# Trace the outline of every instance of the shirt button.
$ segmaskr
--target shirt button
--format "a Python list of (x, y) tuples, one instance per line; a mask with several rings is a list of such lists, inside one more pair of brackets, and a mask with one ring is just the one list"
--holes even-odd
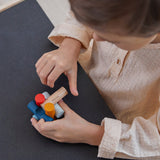
[(121, 60), (118, 58), (116, 62), (119, 66), (121, 64)]

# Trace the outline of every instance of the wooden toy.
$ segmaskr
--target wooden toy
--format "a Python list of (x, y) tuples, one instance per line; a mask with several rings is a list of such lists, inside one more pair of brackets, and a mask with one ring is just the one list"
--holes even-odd
[(64, 110), (59, 106), (57, 102), (61, 100), (62, 98), (68, 94), (67, 90), (63, 87), (61, 87), (61, 88), (51, 95), (47, 92), (45, 92), (38, 94), (35, 96), (35, 100), (31, 101), (27, 106), (32, 112), (33, 113), (34, 113), (33, 117), (38, 120), (42, 118), (46, 121), (53, 121), (54, 119), (54, 117), (59, 118), (61, 118), (64, 114)]
[(41, 104), (41, 106), (44, 110), (44, 106), (46, 103), (50, 103), (55, 104), (68, 94), (67, 90), (63, 87), (61, 87), (61, 88), (51, 95), (45, 102)]
[(31, 109), (31, 111), (34, 115), (35, 116), (32, 116), (38, 120), (43, 118), (45, 121), (53, 121), (53, 118), (50, 117), (46, 115), (44, 110), (40, 107), (36, 105), (36, 104), (34, 100), (30, 102), (27, 106), (30, 111)]
[(44, 95), (45, 99), (47, 99), (51, 96), (50, 95), (49, 93), (45, 91), (46, 92), (41, 93)]
[(54, 103), (56, 113), (55, 114), (56, 117), (59, 118), (63, 116), (64, 114), (64, 110), (56, 103), (55, 105)]

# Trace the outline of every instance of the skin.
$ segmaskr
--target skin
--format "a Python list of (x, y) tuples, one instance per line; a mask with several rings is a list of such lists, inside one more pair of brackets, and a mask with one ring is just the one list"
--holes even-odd
[[(42, 119), (38, 121), (32, 117), (31, 122), (33, 126), (38, 132), (44, 136), (59, 142), (76, 143), (86, 143), (92, 145), (97, 146), (100, 144), (104, 131), (104, 127), (99, 125), (94, 124), (87, 121), (81, 117), (72, 110), (62, 101), (60, 101), (59, 104), (64, 110), (65, 113), (64, 118), (51, 122), (46, 122)], [(82, 47), (80, 42), (74, 39), (70, 38), (65, 38), (60, 47), (56, 50), (46, 53), (39, 59), (35, 65), (37, 73), (39, 76), (42, 83), (51, 87), (53, 87), (56, 80), (59, 76), (63, 73), (68, 77), (70, 89), (72, 94), (76, 96), (78, 95), (77, 86), (77, 62), (80, 52), (81, 47)]]
[[(31, 122), (33, 126), (38, 132), (44, 136), (59, 142), (76, 143), (85, 143), (96, 146), (100, 145), (100, 143), (104, 133), (104, 126), (94, 124), (87, 121), (81, 117), (72, 110), (70, 109), (68, 105), (61, 100), (58, 104), (64, 109), (65, 113), (64, 118), (50, 122), (46, 122), (42, 119), (38, 121), (32, 117)], [(81, 47), (82, 47), (81, 43), (77, 40), (70, 38), (65, 38), (62, 43), (59, 49), (46, 53), (37, 61), (36, 66), (35, 64), (37, 73), (41, 80), (42, 84), (47, 85), (54, 88), (54, 84), (58, 77), (63, 73), (68, 77), (70, 89), (72, 94), (76, 96), (78, 95), (77, 86), (77, 62)], [(115, 34), (111, 32), (101, 33), (97, 31), (93, 30), (93, 38), (97, 41), (107, 41), (113, 43), (118, 47), (125, 50), (129, 51), (139, 49), (144, 46), (150, 43), (160, 43), (160, 38), (159, 34), (157, 34), (147, 38), (130, 36), (124, 36), (120, 34)]]
[(53, 88), (55, 82), (62, 73), (66, 73), (65, 74), (68, 78), (69, 82), (70, 90), (73, 95), (78, 96), (77, 85), (77, 62), (81, 47), (81, 43), (78, 41), (71, 38), (66, 38), (62, 43), (59, 49), (46, 53), (39, 59), (35, 65), (37, 73), (42, 83), (42, 84), (47, 85)]
[(72, 143), (86, 143), (91, 145), (95, 145), (95, 146), (99, 145), (104, 131), (103, 132), (103, 127), (91, 123), (87, 121), (81, 117), (72, 110), (61, 100), (59, 103), (59, 104), (63, 109), (65, 113), (64, 116), (64, 118), (56, 120), (52, 122), (46, 122), (42, 119), (37, 122), (37, 120), (33, 118), (32, 117), (31, 122), (35, 129), (42, 135), (46, 137), (54, 140), (59, 142)]

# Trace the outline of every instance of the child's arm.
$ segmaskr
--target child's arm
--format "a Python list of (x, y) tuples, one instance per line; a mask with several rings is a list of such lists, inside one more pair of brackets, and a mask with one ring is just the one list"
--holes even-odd
[(42, 83), (51, 87), (54, 87), (54, 83), (62, 73), (65, 73), (68, 78), (69, 82), (70, 89), (72, 94), (74, 95), (78, 95), (77, 88), (77, 63), (78, 57), (80, 52), (81, 44), (80, 42), (74, 39), (70, 38), (65, 38), (62, 43), (59, 49), (46, 53), (37, 61), (36, 65), (37, 73), (39, 76)]
[(101, 126), (89, 122), (84, 119), (77, 114), (72, 110), (62, 101), (59, 104), (65, 112), (64, 118), (51, 122), (46, 122), (42, 119), (37, 122), (33, 117), (31, 120), (33, 125), (42, 135), (52, 139), (60, 142), (75, 143), (87, 143), (87, 144), (99, 146), (98, 157), (107, 158), (111, 159), (115, 157), (129, 159), (152, 159), (155, 157), (160, 158), (160, 108), (153, 116), (148, 119), (143, 119), (145, 118), (139, 116), (134, 119), (132, 124), (128, 124), (122, 123), (118, 120), (110, 118), (105, 118)]
[(132, 124), (127, 124), (123, 123), (118, 120), (107, 118), (104, 119), (102, 124), (104, 125), (104, 134), (100, 145), (99, 146), (99, 150), (98, 157), (109, 158), (111, 158), (110, 159), (115, 157), (129, 159), (145, 159), (143, 160), (149, 159), (147, 160), (153, 159), (157, 156), (157, 160), (160, 159), (160, 106), (158, 107), (157, 105), (158, 108), (154, 115), (153, 115), (148, 119), (146, 119), (140, 116), (136, 117), (133, 121)]
[(82, 24), (78, 22), (74, 16), (74, 15), (71, 10), (67, 15), (67, 17), (64, 23), (61, 24), (56, 26), (55, 27), (48, 37), (51, 42), (58, 46), (60, 46), (62, 42), (66, 37), (70, 37), (75, 39), (82, 43), (82, 47), (83, 49), (87, 49), (89, 46), (90, 41), (92, 38), (93, 31), (89, 30), (89, 28), (87, 28)]
[(87, 49), (92, 36), (92, 32), (86, 29), (86, 27), (81, 24), (77, 21), (76, 20), (73, 15), (72, 12), (70, 12), (65, 22), (58, 26), (56, 26), (49, 36), (49, 40), (56, 45), (60, 47), (59, 49), (45, 54), (40, 58), (36, 64), (37, 72), (40, 78), (42, 83), (51, 87), (53, 87), (56, 80), (60, 75), (61, 73), (65, 73), (67, 76), (69, 80), (69, 84), (71, 92), (74, 95), (78, 95), (77, 88), (77, 60), (81, 49)]

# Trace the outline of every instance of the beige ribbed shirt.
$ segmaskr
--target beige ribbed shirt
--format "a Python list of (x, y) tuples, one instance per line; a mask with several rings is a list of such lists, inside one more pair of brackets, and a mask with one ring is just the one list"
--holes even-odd
[[(94, 41), (93, 45), (92, 54), (89, 64), (89, 70), (88, 74), (104, 99), (106, 103), (110, 108), (116, 117), (118, 119), (104, 118), (102, 121), (105, 130), (98, 152), (98, 157), (109, 158), (119, 157), (122, 158), (151, 160), (152, 159), (160, 159), (160, 102), (159, 98), (160, 92), (160, 43), (156, 44), (150, 44), (138, 50), (129, 52), (121, 49), (110, 43), (106, 42), (98, 42)], [(82, 24), (78, 23), (71, 13), (70, 13), (65, 22), (58, 26), (56, 26), (49, 36), (49, 39), (55, 44), (59, 46), (65, 37), (71, 37), (77, 39), (83, 44), (84, 48), (88, 48), (92, 35)]]

